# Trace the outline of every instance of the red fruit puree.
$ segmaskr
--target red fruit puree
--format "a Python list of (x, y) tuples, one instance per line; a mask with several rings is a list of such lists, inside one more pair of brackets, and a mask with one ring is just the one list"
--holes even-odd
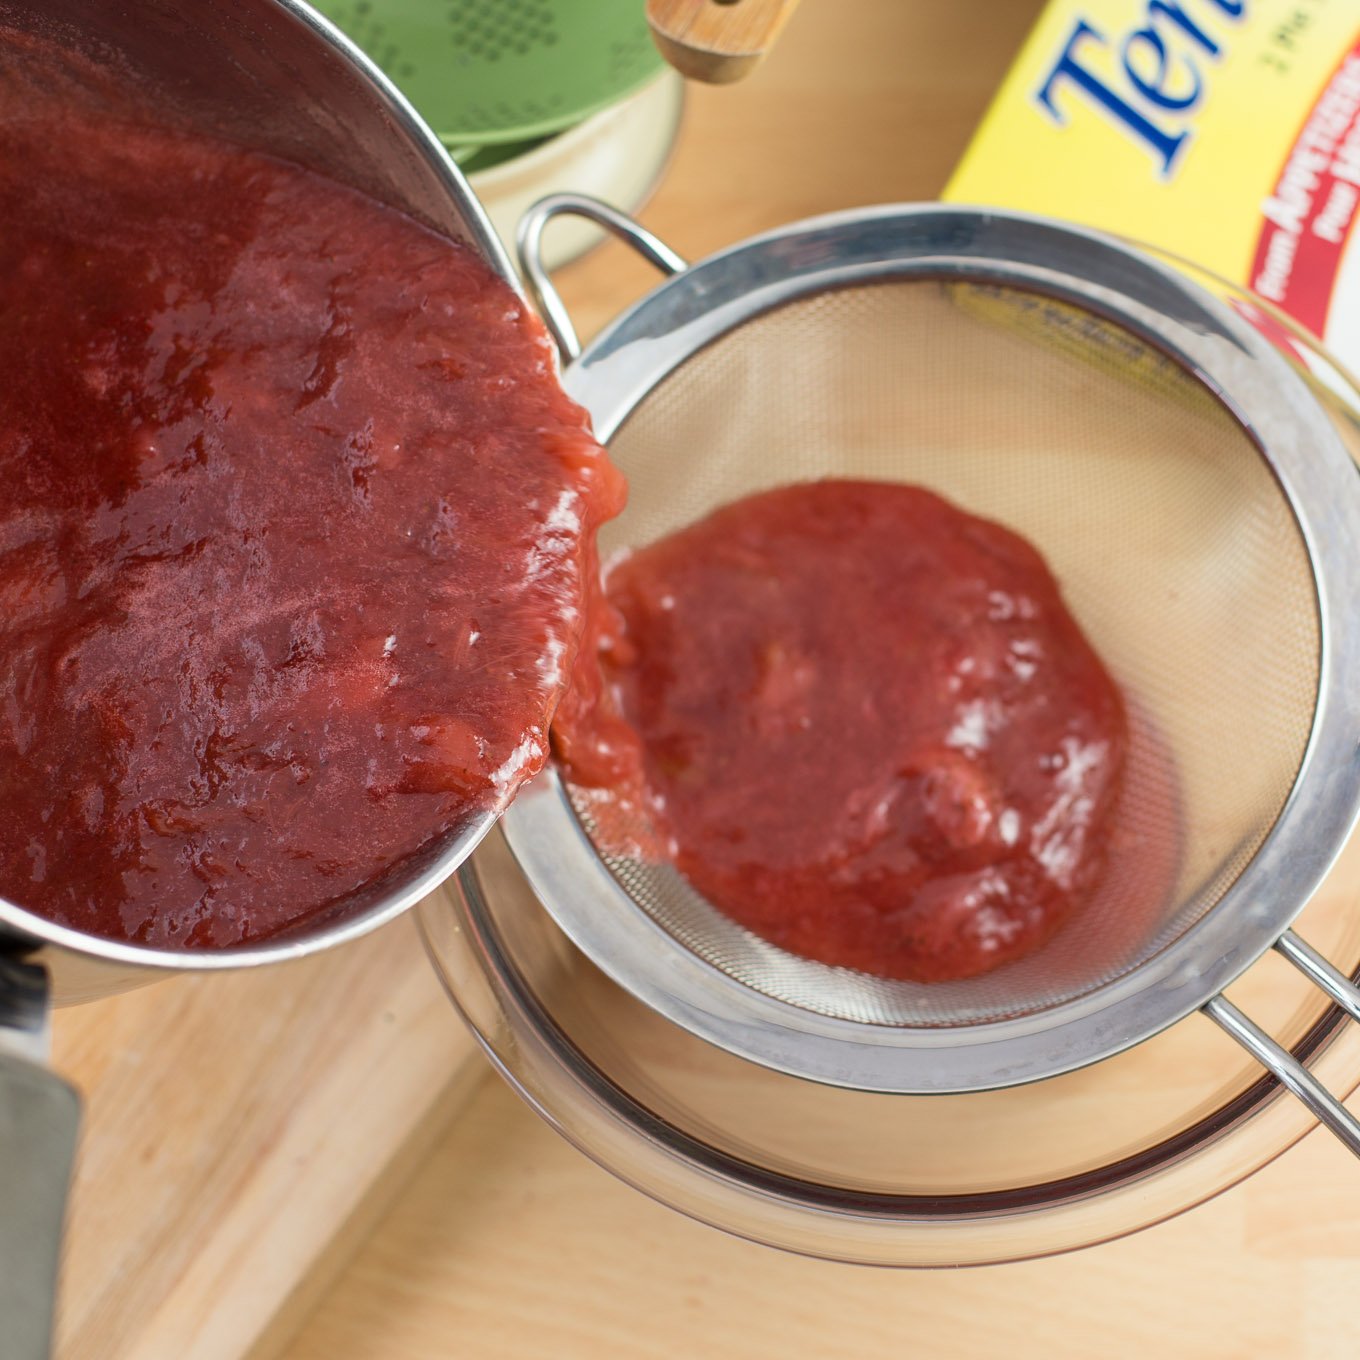
[(0, 100), (0, 688), (0, 894), (40, 915), (89, 932), (161, 946), (226, 946), (268, 936), (331, 905), (482, 810), (504, 803), (545, 758), (546, 730), (574, 653), (595, 525), (620, 507), (622, 484), (589, 434), (585, 414), (559, 391), (542, 326), (474, 254), (350, 189), (259, 154), (43, 99), (35, 82)]
[(1129, 736), (1121, 694), (1068, 612), (1041, 556), (1017, 535), (911, 486), (831, 481), (774, 490), (742, 500), (617, 562), (606, 581), (615, 617), (600, 616), (600, 674), (592, 676), (587, 655), (554, 732), (571, 778), (613, 790), (614, 810), (595, 804), (606, 840), (627, 821), (619, 806), (645, 804), (679, 870), (713, 904), (761, 937), (806, 957), (897, 978), (934, 982), (977, 975), (1036, 949), (1087, 899), (1102, 874)]

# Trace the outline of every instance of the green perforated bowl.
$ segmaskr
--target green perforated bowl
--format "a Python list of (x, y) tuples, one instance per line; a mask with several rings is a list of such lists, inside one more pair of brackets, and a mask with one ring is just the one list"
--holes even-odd
[(638, 89), (664, 65), (651, 39), (641, 0), (315, 0), (317, 8), (333, 20), (386, 71), (448, 147), (465, 156), (487, 145), (526, 141), (562, 130)]

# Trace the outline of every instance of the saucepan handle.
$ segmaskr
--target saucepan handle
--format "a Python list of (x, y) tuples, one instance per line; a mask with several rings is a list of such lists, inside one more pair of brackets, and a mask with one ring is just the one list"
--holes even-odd
[(46, 1360), (50, 1356), (63, 1222), (80, 1118), (79, 1098), (73, 1088), (44, 1066), (48, 1040), (48, 990), (45, 969), (0, 954), (0, 1349), (7, 1360)]
[(565, 215), (581, 217), (590, 220), (632, 246), (647, 260), (669, 276), (688, 268), (686, 260), (627, 215), (596, 199), (583, 195), (559, 193), (545, 197), (529, 208), (520, 221), (517, 234), (518, 255), (522, 272), (537, 306), (564, 359), (571, 361), (579, 355), (581, 347), (567, 309), (551, 280), (542, 255), (543, 230), (553, 218)]
[[(1360, 1121), (1303, 1064), (1223, 996), (1218, 994), (1203, 1006), (1203, 1011), (1274, 1075), (1319, 1118), (1353, 1153), (1360, 1157)], [(1274, 947), (1353, 1018), (1360, 1021), (1360, 989), (1293, 931), (1287, 931)]]
[(647, 17), (656, 45), (669, 63), (687, 77), (722, 85), (745, 77), (762, 60), (795, 8), (796, 0), (647, 0)]

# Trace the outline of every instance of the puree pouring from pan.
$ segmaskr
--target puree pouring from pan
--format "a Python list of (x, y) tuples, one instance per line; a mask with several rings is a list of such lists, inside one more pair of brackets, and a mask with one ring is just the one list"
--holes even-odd
[(230, 946), (262, 940), (336, 907), (400, 861), (501, 807), (547, 757), (547, 729), (574, 650), (595, 525), (619, 507), (623, 491), (577, 406), (560, 392), (542, 325), (480, 257), (367, 196), (286, 162), (152, 122), (156, 111), (93, 98), (98, 69), (65, 69), (62, 50), (37, 42), (24, 55), (27, 76), (0, 91), (0, 209), (11, 224), (0, 247), (0, 307), (15, 320), (0, 337), (0, 361), (11, 378), (0, 395), (0, 656), (8, 686), (0, 726), (0, 895), (74, 929), (161, 948)]

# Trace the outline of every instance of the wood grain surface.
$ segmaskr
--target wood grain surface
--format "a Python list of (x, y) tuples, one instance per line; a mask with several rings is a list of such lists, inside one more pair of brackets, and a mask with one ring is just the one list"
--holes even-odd
[(390, 1178), (413, 1165), (447, 1123), (462, 1092), (459, 1074), (482, 1074), (482, 1066), (432, 973), (411, 921), (401, 920), (363, 941), (301, 963), (234, 974), (177, 978), (117, 998), (57, 1013), (53, 1062), (82, 1089), (87, 1106), (70, 1207), (61, 1288), (58, 1353), (62, 1360), (237, 1360), (326, 1281), (346, 1243), (370, 1224), (392, 1197)]
[(901, 1272), (807, 1260), (733, 1239), (660, 1206), (613, 1179), (560, 1139), (492, 1077), (286, 1351), (287, 1360), (841, 1360), (900, 1355), (948, 1360), (1352, 1360), (1360, 1350), (1360, 1169), (1336, 1141), (1316, 1133), (1244, 1185), (1185, 1215), (1125, 1240), (1050, 1260), (955, 1271)]

